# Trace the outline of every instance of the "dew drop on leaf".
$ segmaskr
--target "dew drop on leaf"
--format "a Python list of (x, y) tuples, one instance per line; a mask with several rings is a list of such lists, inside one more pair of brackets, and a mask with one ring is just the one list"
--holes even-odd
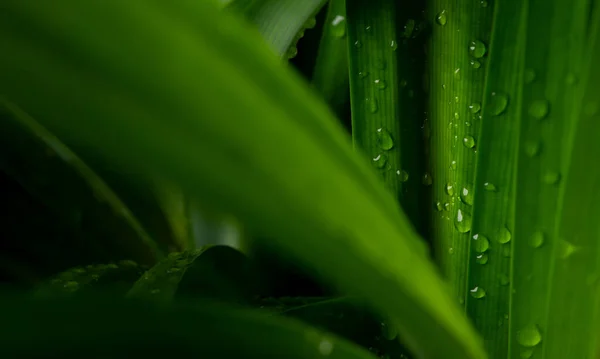
[(396, 40), (391, 40), (390, 43), (390, 48), (393, 50), (391, 51), (396, 51), (398, 47), (398, 44)]
[(524, 149), (525, 153), (528, 157), (532, 158), (536, 156), (540, 153), (541, 145), (539, 142), (535, 141), (527, 141), (524, 145)]
[(380, 129), (377, 129), (377, 136), (379, 147), (384, 150), (389, 150), (393, 148), (394, 144), (393, 140), (390, 133), (386, 130), (382, 128), (378, 128)]
[(469, 148), (473, 148), (475, 145), (475, 140), (472, 136), (468, 135), (463, 138), (463, 143), (465, 147)]
[(482, 41), (478, 40), (473, 40), (469, 45), (469, 52), (473, 57), (478, 59), (483, 57), (485, 54), (487, 50), (486, 46)]
[(567, 259), (577, 251), (577, 247), (576, 247), (571, 243), (565, 240), (560, 240), (558, 243), (558, 253), (560, 258), (563, 259)]
[(331, 35), (337, 38), (343, 38), (346, 34), (346, 21), (345, 17), (337, 14), (331, 22), (332, 27), (331, 28)]
[(447, 11), (443, 10), (437, 14), (436, 18), (436, 22), (437, 24), (442, 26), (446, 25), (447, 21), (447, 17), (446, 12)]
[(454, 72), (454, 78), (457, 80), (461, 80), (461, 70), (460, 68), (456, 68)]
[(486, 252), (489, 248), (490, 243), (489, 242), (488, 238), (480, 234), (476, 234), (472, 236), (473, 240), (473, 247), (476, 253), (482, 253)]
[(447, 202), (443, 205), (445, 211), (449, 211), (451, 206), (451, 204)]
[(493, 184), (489, 182), (485, 182), (483, 185), (485, 190), (491, 192), (496, 192), (497, 190), (496, 186)]
[(460, 194), (461, 201), (466, 204), (472, 206), (474, 201), (473, 191), (472, 191), (470, 186), (466, 186), (468, 187), (463, 187)]
[(534, 350), (530, 348), (526, 349), (525, 349), (520, 352), (520, 358), (523, 359), (530, 359), (533, 355)]
[(501, 115), (506, 109), (508, 105), (508, 97), (506, 94), (498, 92), (492, 92), (490, 98), (488, 107), (491, 115), (496, 116)]
[(454, 194), (454, 189), (452, 184), (451, 183), (447, 183), (445, 187), (445, 190), (448, 195), (453, 196)]
[(525, 84), (530, 84), (534, 82), (536, 78), (536, 74), (534, 70), (532, 69), (526, 69), (524, 72), (524, 80)]
[(504, 274), (499, 274), (498, 277), (499, 284), (503, 286), (507, 286), (510, 282), (510, 279), (508, 275)]
[(536, 100), (531, 103), (529, 107), (528, 112), (530, 116), (540, 120), (544, 119), (548, 114), (549, 110), (549, 102), (545, 100)]
[(381, 322), (381, 330), (383, 338), (384, 338), (388, 340), (393, 340), (397, 337), (398, 333), (396, 328), (393, 324), (389, 322), (385, 321)]
[(471, 113), (475, 114), (479, 112), (481, 109), (481, 104), (479, 103), (473, 103), (469, 105), (469, 109)]
[(511, 244), (507, 243), (502, 246), (502, 255), (507, 258), (511, 257)]
[(481, 62), (480, 62), (477, 60), (471, 60), (470, 63), (471, 67), (475, 69), (479, 69), (481, 66)]
[(537, 231), (533, 233), (533, 234), (530, 238), (529, 242), (530, 246), (534, 248), (538, 248), (542, 246), (544, 242), (545, 238), (544, 237), (544, 233), (540, 231)]
[(422, 184), (426, 186), (428, 186), (432, 185), (432, 178), (430, 173), (426, 172), (425, 172), (422, 177)]
[(530, 348), (537, 346), (541, 342), (542, 338), (541, 334), (538, 327), (534, 324), (530, 324), (520, 329), (517, 333), (517, 341), (521, 346)]
[(456, 170), (457, 166), (457, 163), (454, 159), (452, 162), (451, 160), (450, 169), (455, 170)]
[(560, 180), (560, 173), (553, 171), (549, 171), (544, 174), (542, 179), (544, 183), (552, 185), (557, 184)]
[(485, 253), (483, 253), (476, 256), (476, 262), (479, 264), (484, 265), (488, 263), (488, 255)]
[(481, 7), (485, 8), (488, 7), (488, 2), (485, 0), (481, 0), (480, 3)]
[(498, 232), (497, 235), (497, 239), (499, 243), (503, 244), (507, 243), (511, 241), (512, 235), (510, 231), (506, 227), (502, 227)]
[(404, 26), (404, 32), (403, 36), (408, 39), (409, 38), (412, 36), (413, 32), (415, 29), (415, 20), (409, 18)]
[(381, 79), (376, 79), (374, 82), (375, 86), (379, 89), (382, 90), (386, 89), (387, 85), (385, 81)]
[(478, 286), (475, 287), (469, 290), (471, 296), (476, 299), (481, 299), (485, 297), (486, 293), (486, 291), (482, 288)]
[(443, 209), (443, 204), (439, 201), (437, 201), (435, 205), (436, 210), (439, 212), (441, 212), (444, 208)]
[(472, 219), (471, 214), (461, 209), (457, 209), (457, 214), (455, 220), (455, 226), (457, 230), (461, 233), (466, 233), (470, 231), (472, 226)]
[(373, 163), (375, 166), (375, 167), (380, 169), (384, 168), (387, 163), (387, 155), (383, 153), (381, 153), (372, 159)]
[(396, 172), (398, 176), (399, 181), (403, 183), (408, 181), (409, 177), (409, 175), (407, 171), (403, 170), (397, 170)]
[(376, 98), (368, 98), (364, 101), (366, 101), (369, 112), (373, 113), (373, 114), (377, 112), (378, 110), (378, 102)]
[(359, 78), (366, 78), (369, 74), (369, 72), (367, 71), (359, 71), (358, 74)]
[(318, 348), (320, 354), (324, 356), (328, 356), (332, 353), (333, 349), (333, 343), (327, 339), (324, 339), (320, 341)]

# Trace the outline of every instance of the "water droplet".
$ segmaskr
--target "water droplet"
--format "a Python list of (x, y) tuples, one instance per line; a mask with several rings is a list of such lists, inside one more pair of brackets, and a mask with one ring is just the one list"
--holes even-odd
[(523, 359), (529, 359), (533, 356), (534, 350), (532, 349), (525, 349), (520, 352), (520, 358)]
[(396, 172), (398, 176), (399, 181), (405, 183), (403, 182), (407, 182), (409, 178), (409, 173), (403, 170), (397, 170)]
[(390, 43), (390, 49), (391, 47), (392, 51), (396, 51), (398, 47), (398, 45), (397, 41), (393, 40), (391, 40)]
[(412, 35), (415, 28), (415, 20), (409, 18), (404, 26), (404, 32), (403, 36), (406, 38), (410, 38)]
[(469, 53), (475, 58), (481, 58), (485, 55), (486, 51), (487, 51), (486, 46), (482, 41), (477, 40), (470, 42), (469, 49)]
[(486, 294), (486, 291), (482, 288), (477, 286), (471, 289), (470, 290), (470, 294), (473, 298), (478, 299), (484, 298)]
[(451, 247), (448, 249), (448, 253), (452, 255), (454, 253), (454, 249), (455, 248)]
[(326, 339), (324, 339), (320, 341), (318, 348), (320, 354), (324, 356), (327, 356), (331, 354), (333, 350), (333, 343), (330, 341)]
[(478, 113), (481, 109), (481, 104), (479, 103), (472, 103), (469, 107), (470, 112), (474, 114)]
[(545, 100), (536, 100), (531, 103), (528, 111), (529, 115), (539, 120), (540, 120), (544, 119), (547, 115), (549, 111), (549, 102)]
[(471, 123), (469, 121), (465, 121), (465, 126), (470, 127), (471, 127)]
[(508, 105), (508, 97), (506, 94), (497, 92), (492, 92), (490, 98), (488, 107), (491, 115), (498, 116), (502, 114), (506, 109)]
[(346, 20), (344, 16), (338, 15), (336, 16), (335, 16), (331, 23), (332, 27), (331, 28), (331, 34), (335, 37), (339, 38), (343, 38), (346, 34)]
[(484, 0), (480, 1), (480, 3), (481, 7), (486, 8), (488, 6), (488, 2), (485, 0)]
[(470, 186), (468, 186), (461, 189), (460, 198), (462, 202), (468, 205), (473, 205), (474, 200), (473, 191), (472, 191)]
[(489, 248), (490, 243), (489, 242), (488, 238), (484, 236), (479, 234), (475, 234), (472, 238), (473, 238), (473, 247), (476, 253), (482, 253), (486, 252)]
[(524, 145), (525, 154), (529, 157), (533, 157), (537, 156), (540, 152), (541, 146), (539, 142), (535, 141), (527, 141)]
[(470, 231), (471, 230), (472, 222), (472, 218), (470, 214), (464, 210), (458, 209), (457, 211), (457, 215), (455, 221), (455, 226), (457, 230), (461, 233), (466, 233)]
[(507, 243), (511, 241), (512, 235), (510, 231), (505, 227), (501, 227), (497, 234), (497, 239), (499, 243), (503, 244)]
[(392, 323), (386, 322), (385, 321), (381, 323), (381, 327), (382, 335), (385, 339), (389, 340), (393, 340), (397, 337), (398, 333), (396, 328)]
[(524, 80), (525, 84), (530, 84), (534, 82), (536, 77), (536, 74), (534, 70), (532, 69), (526, 69), (524, 72)]
[(446, 25), (447, 21), (447, 17), (446, 12), (447, 11), (443, 10), (437, 14), (436, 19), (437, 24), (441, 25), (442, 26)]
[(430, 174), (427, 172), (425, 172), (422, 177), (422, 184), (426, 186), (430, 186), (432, 183), (432, 179), (431, 174)]
[(456, 80), (460, 80), (461, 78), (461, 71), (460, 73), (461, 69), (460, 68), (456, 68), (454, 72), (454, 77)]
[(484, 253), (483, 253), (476, 256), (476, 262), (479, 264), (484, 265), (488, 263), (488, 255)]
[(507, 244), (509, 243), (502, 245), (502, 252), (503, 256), (507, 258), (511, 257), (511, 252), (512, 248), (511, 244)]
[(382, 90), (386, 89), (387, 85), (385, 81), (381, 79), (376, 79), (374, 82), (375, 86), (379, 89)]
[(369, 74), (369, 72), (367, 71), (359, 71), (358, 74), (359, 78), (364, 78), (368, 76)]
[(374, 163), (375, 167), (380, 169), (384, 168), (387, 163), (387, 155), (383, 153), (381, 153), (372, 159), (373, 163)]
[(544, 242), (544, 236), (543, 232), (539, 231), (536, 231), (531, 237), (529, 242), (530, 246), (534, 248), (538, 248), (542, 246)]
[(465, 147), (469, 148), (473, 148), (475, 145), (475, 140), (472, 136), (468, 135), (463, 138), (463, 143)]
[(444, 208), (443, 209), (443, 205), (442, 203), (438, 201), (439, 202), (436, 202), (435, 206), (437, 210), (437, 211), (441, 212)]
[(454, 189), (452, 184), (451, 183), (447, 183), (445, 187), (445, 190), (448, 195), (453, 196), (454, 194)]
[(368, 25), (364, 28), (366, 34), (372, 35), (372, 30), (373, 30), (372, 26)]
[(547, 184), (552, 185), (556, 184), (559, 182), (561, 178), (560, 173), (553, 171), (548, 171), (550, 172), (546, 172), (543, 176), (543, 182)]
[(450, 169), (455, 170), (456, 170), (457, 166), (457, 163), (454, 159), (452, 162), (451, 160)]
[(358, 40), (354, 42), (354, 46), (358, 49), (362, 48), (362, 43)]
[(497, 190), (496, 186), (493, 184), (489, 182), (485, 182), (484, 185), (483, 184), (485, 190), (491, 192), (496, 192)]
[(498, 276), (498, 280), (501, 286), (506, 286), (510, 283), (510, 279), (508, 275), (504, 274), (499, 274)]
[(481, 62), (480, 62), (477, 60), (470, 60), (470, 64), (472, 68), (477, 69), (479, 69), (481, 66)]
[(380, 129), (377, 129), (377, 136), (379, 147), (384, 150), (389, 150), (393, 148), (394, 144), (393, 140), (390, 133), (386, 130), (382, 128), (378, 128)]
[(558, 244), (559, 248), (558, 247), (559, 252), (558, 253), (560, 258), (562, 259), (566, 259), (568, 258), (576, 252), (579, 249), (569, 242), (565, 240), (559, 240)]
[(447, 202), (443, 204), (444, 208), (445, 211), (449, 211), (451, 206), (451, 204)]
[(376, 98), (368, 98), (366, 99), (368, 110), (372, 113), (376, 113), (378, 110), (378, 102)]
[(454, 118), (457, 120), (461, 119), (460, 118), (460, 116), (458, 112), (455, 112), (454, 114)]
[(517, 342), (521, 345), (525, 347), (529, 347), (529, 348), (537, 346), (541, 342), (542, 338), (541, 334), (537, 326), (533, 324), (531, 324), (522, 328), (521, 330), (517, 331)]

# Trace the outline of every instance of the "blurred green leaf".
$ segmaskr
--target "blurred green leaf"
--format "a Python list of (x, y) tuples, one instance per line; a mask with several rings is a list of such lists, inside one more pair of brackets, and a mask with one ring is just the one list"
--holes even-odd
[(0, 90), (42, 120), (55, 132), (95, 150), (117, 163), (171, 176), (186, 190), (214, 207), (235, 214), (251, 231), (270, 239), (263, 244), (292, 255), (342, 291), (363, 296), (370, 305), (389, 316), (414, 354), (424, 358), (447, 356), (469, 359), (485, 357), (477, 336), (446, 291), (445, 285), (427, 258), (425, 248), (398, 207), (379, 182), (371, 167), (354, 153), (347, 137), (328, 111), (299, 79), (275, 57), (252, 29), (221, 12), (212, 4), (190, 0), (167, 3), (158, 0), (135, 4), (113, 0), (83, 3), (73, 0), (57, 0), (50, 3), (30, 3), (13, 0), (3, 2), (4, 11), (0, 13), (0, 51), (13, 55), (0, 58)]
[(83, 352), (87, 358), (129, 358), (136, 356), (174, 357), (185, 356), (199, 356), (205, 358), (279, 358), (306, 359), (324, 356), (334, 359), (373, 358), (367, 351), (332, 334), (324, 332), (290, 319), (268, 317), (262, 314), (204, 301), (185, 302), (169, 309), (159, 309), (144, 302), (116, 300), (102, 296), (75, 300), (49, 301), (33, 301), (22, 297), (3, 293), (0, 303), (3, 321), (0, 331), (4, 343), (0, 348), (0, 356), (4, 358), (45, 358), (59, 356), (63, 358), (80, 358)]

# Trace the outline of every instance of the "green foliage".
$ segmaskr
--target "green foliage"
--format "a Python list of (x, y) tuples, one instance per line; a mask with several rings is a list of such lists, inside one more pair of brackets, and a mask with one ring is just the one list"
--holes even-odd
[[(0, 6), (0, 203), (7, 215), (0, 217), (0, 277), (2, 314), (0, 357), (130, 357), (139, 353), (157, 356), (336, 358), (591, 359), (600, 356), (600, 205), (600, 170), (595, 162), (600, 154), (600, 8), (595, 0), (398, 1), (320, 0), (148, 1), (144, 2), (61, 0), (38, 2), (6, 0)], [(199, 238), (197, 211), (208, 225), (227, 219), (243, 246), (208, 245), (214, 238)]]

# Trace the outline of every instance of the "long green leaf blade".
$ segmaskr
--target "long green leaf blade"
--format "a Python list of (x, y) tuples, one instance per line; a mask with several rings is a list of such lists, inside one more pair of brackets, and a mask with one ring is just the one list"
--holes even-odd
[(427, 13), (432, 25), (432, 36), (427, 59), (429, 66), (429, 104), (427, 125), (430, 129), (430, 161), (433, 203), (430, 208), (436, 208), (431, 212), (431, 228), (436, 257), (444, 273), (450, 281), (453, 293), (459, 302), (464, 305), (467, 293), (467, 265), (469, 258), (469, 239), (471, 235), (474, 197), (476, 153), (481, 142), (478, 136), (481, 123), (481, 108), (487, 63), (487, 56), (492, 20), (493, 6), (489, 6), (487, 1), (434, 0), (429, 4)]
[(117, 301), (112, 298), (99, 297), (64, 301), (33, 301), (20, 296), (2, 294), (3, 322), (0, 331), (4, 342), (0, 349), (0, 356), (7, 358), (42, 358), (58, 356), (65, 358), (76, 358), (93, 347), (95, 357), (128, 358), (135, 356), (178, 357), (195, 356), (206, 358), (279, 358), (307, 359), (324, 356), (335, 359), (358, 358), (374, 358), (367, 351), (334, 335), (290, 319), (269, 317), (258, 313), (204, 301), (185, 302), (170, 309), (161, 310), (138, 301)]
[[(469, 265), (468, 280), (467, 312), (485, 339), (486, 348), (491, 358), (506, 358), (508, 353), (508, 324), (510, 293), (511, 256), (510, 243), (498, 243), (498, 233), (506, 228), (513, 228), (516, 193), (515, 185), (521, 118), (520, 94), (522, 90), (524, 65), (525, 37), (519, 37), (515, 40), (514, 29), (520, 32), (525, 31), (527, 5), (524, 1), (496, 2), (494, 25), (487, 67), (486, 91), (489, 95), (484, 98), (477, 156), (476, 194), (473, 209), (473, 224), (470, 238), (467, 244)], [(499, 113), (499, 107), (507, 94), (515, 94), (510, 100), (510, 105)]]
[(406, 342), (420, 358), (444, 357), (481, 358), (485, 356), (473, 330), (448, 295), (432, 264), (426, 260), (423, 246), (367, 164), (355, 156), (345, 135), (322, 104), (273, 56), (253, 31), (221, 13), (209, 3), (195, 1), (130, 3), (111, 1), (84, 3), (72, 0), (58, 0), (51, 3), (28, 3), (5, 0), (0, 17), (0, 50), (12, 56), (0, 58), (0, 90), (35, 114), (41, 114), (46, 124), (72, 140), (89, 145), (114, 161), (173, 176), (182, 186), (216, 208), (231, 211), (254, 231), (271, 239), (264, 243), (299, 258), (342, 290), (364, 296), (372, 306), (389, 315)]

